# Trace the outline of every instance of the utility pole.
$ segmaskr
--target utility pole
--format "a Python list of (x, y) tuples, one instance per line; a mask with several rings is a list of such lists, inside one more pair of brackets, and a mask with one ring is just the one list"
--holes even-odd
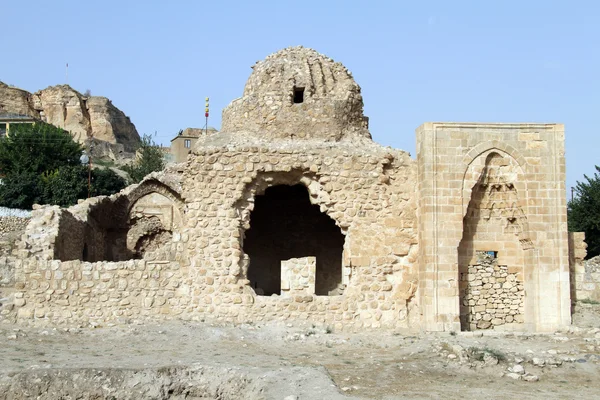
[(66, 64), (66, 83), (68, 86), (68, 61)]
[(571, 187), (571, 201), (573, 201), (574, 193), (574, 187)]
[(89, 142), (89, 147), (88, 145), (89, 151), (88, 174), (88, 200), (91, 196), (91, 180), (92, 164), (92, 160), (93, 140), (93, 133), (90, 137)]

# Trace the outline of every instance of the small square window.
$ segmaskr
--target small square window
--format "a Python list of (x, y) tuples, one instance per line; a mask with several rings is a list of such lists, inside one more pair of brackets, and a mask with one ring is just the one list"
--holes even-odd
[(294, 87), (293, 96), (293, 101), (296, 105), (297, 104), (303, 103), (304, 99), (304, 89), (306, 88), (300, 87)]
[(496, 251), (486, 251), (485, 253), (489, 256), (495, 259), (496, 257), (497, 259), (498, 252)]
[(191, 139), (185, 139), (184, 142), (184, 147), (186, 148), (190, 148), (191, 146)]

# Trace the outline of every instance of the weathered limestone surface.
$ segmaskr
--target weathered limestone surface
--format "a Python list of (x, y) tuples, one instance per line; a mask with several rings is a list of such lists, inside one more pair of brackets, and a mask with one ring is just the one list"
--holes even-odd
[(92, 96), (85, 96), (67, 85), (52, 86), (32, 94), (26, 91), (8, 86), (0, 81), (0, 111), (29, 115), (69, 131), (77, 141), (82, 143), (91, 138), (114, 145), (121, 145), (123, 150), (127, 152), (135, 152), (140, 142), (140, 138), (134, 125), (126, 115), (112, 104), (110, 100), (104, 97)]
[(574, 304), (577, 301), (593, 301), (600, 302), (600, 256), (585, 260), (587, 253), (587, 245), (585, 242), (585, 233), (581, 232), (569, 232), (569, 252), (571, 272), (571, 299)]
[(126, 152), (133, 152), (139, 147), (140, 139), (139, 135), (134, 125), (126, 115), (122, 111), (115, 107), (109, 99), (105, 97), (95, 96), (89, 96), (85, 102), (85, 106), (89, 114), (91, 134), (95, 139), (114, 144), (122, 144)]
[[(323, 140), (339, 140), (343, 138), (371, 138), (367, 125), (367, 119), (363, 114), (363, 102), (360, 88), (350, 73), (343, 65), (312, 50), (301, 46), (287, 48), (269, 56), (252, 67), (253, 71), (246, 84), (242, 98), (235, 100), (223, 110), (222, 123), (222, 132), (233, 132), (257, 134), (265, 138), (317, 138)], [(294, 93), (299, 90), (303, 92), (303, 102), (294, 103)]]
[(281, 296), (302, 295), (311, 295), (315, 294), (316, 259), (315, 257), (306, 257), (302, 258), (294, 258), (281, 261)]
[[(570, 323), (563, 138), (562, 125), (496, 124), (426, 124), (417, 130), (417, 161), (404, 152), (372, 143), (362, 108), (361, 90), (344, 67), (310, 49), (292, 48), (280, 51), (255, 66), (242, 97), (224, 109), (222, 132), (200, 137), (185, 163), (176, 164), (113, 196), (90, 199), (68, 209), (45, 207), (36, 209), (19, 246), (15, 278), (14, 311), (0, 313), (0, 318), (39, 323), (94, 324), (143, 318), (201, 320), (238, 323), (268, 321), (309, 321), (342, 330), (411, 328), (430, 330), (489, 329), (549, 330)], [(497, 258), (492, 262), (477, 258), (480, 251), (493, 251)]]
[(34, 110), (31, 103), (31, 94), (24, 90), (9, 86), (2, 82), (0, 82), (0, 112), (13, 113), (25, 115), (29, 115), (34, 117), (39, 118), (39, 113)]
[(525, 286), (524, 313), (525, 329), (548, 331), (570, 324), (569, 264), (565, 188), (564, 126), (556, 124), (426, 123), (417, 129), (417, 154), (419, 173), (419, 270), (420, 304), (427, 329), (438, 330), (460, 330), (458, 272), (471, 264), (474, 251), (497, 251), (500, 265), (507, 265), (509, 273), (515, 273)]
[(478, 252), (476, 264), (469, 266), (467, 273), (461, 273), (460, 279), (461, 299), (461, 317), (464, 321), (465, 326), (469, 330), (502, 328), (507, 329), (511, 328), (508, 324), (524, 323), (523, 310), (524, 286), (515, 273), (509, 273), (507, 265), (498, 265), (498, 260), (493, 256), (483, 252)]

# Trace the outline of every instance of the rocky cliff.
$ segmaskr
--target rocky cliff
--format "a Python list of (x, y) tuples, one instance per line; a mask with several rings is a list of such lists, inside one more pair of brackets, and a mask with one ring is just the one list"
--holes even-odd
[(92, 138), (105, 146), (97, 146), (101, 148), (108, 149), (113, 153), (126, 152), (135, 152), (140, 142), (140, 137), (134, 125), (126, 115), (112, 104), (108, 98), (95, 96), (85, 96), (67, 85), (52, 86), (32, 94), (26, 91), (12, 87), (0, 82), (0, 112), (16, 113), (30, 115), (71, 132), (76, 141), (83, 143)]

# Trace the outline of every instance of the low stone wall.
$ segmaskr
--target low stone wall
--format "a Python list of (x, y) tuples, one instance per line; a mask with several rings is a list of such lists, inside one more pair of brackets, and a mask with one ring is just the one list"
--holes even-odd
[(593, 302), (600, 301), (600, 256), (585, 260), (587, 253), (587, 245), (585, 242), (585, 233), (581, 232), (569, 232), (569, 254), (571, 287), (571, 300), (574, 305), (578, 301), (591, 301)]
[(0, 288), (14, 285), (15, 267), (16, 259), (12, 256), (16, 248), (16, 241), (20, 238), (24, 231), (26, 226), (30, 221), (30, 217), (22, 217), (10, 215), (0, 215)]
[(509, 273), (507, 265), (498, 265), (496, 258), (483, 252), (478, 252), (477, 264), (468, 267), (468, 272), (461, 274), (461, 315), (463, 330), (493, 329), (508, 324), (524, 322), (523, 310), (524, 292), (523, 283), (518, 281), (516, 273)]
[[(337, 296), (298, 295), (290, 296), (256, 296), (248, 286), (242, 285), (234, 289), (226, 284), (231, 278), (215, 276), (202, 267), (196, 275), (192, 269), (174, 261), (166, 262), (153, 262), (146, 260), (133, 260), (121, 262), (95, 262), (49, 260), (19, 261), (18, 272), (10, 313), (0, 314), (0, 321), (70, 326), (85, 325), (98, 326), (132, 321), (177, 319), (218, 323), (258, 323), (273, 321), (308, 323), (331, 327), (338, 331), (353, 331), (369, 327), (408, 327), (407, 313), (397, 312), (406, 300), (401, 296), (403, 292), (381, 284), (375, 289), (366, 284), (358, 286), (354, 293)], [(378, 297), (384, 299), (381, 304), (365, 290), (370, 288), (379, 290)], [(362, 321), (370, 321), (368, 326)]]
[(0, 259), (0, 287), (9, 287), (14, 285), (15, 272), (16, 260), (14, 257), (6, 256), (2, 256)]
[(13, 216), (0, 216), (0, 235), (4, 235), (11, 232), (18, 232), (23, 231), (30, 220), (30, 218), (25, 218)]
[(183, 282), (181, 268), (178, 262), (150, 262), (143, 260), (132, 260), (125, 262), (104, 262), (90, 263), (77, 260), (62, 262), (58, 260), (46, 261), (38, 260), (35, 269), (29, 269), (27, 263), (23, 263), (24, 279), (17, 279), (14, 304), (17, 308), (18, 318), (31, 319), (46, 319), (56, 323), (67, 322), (101, 322), (112, 320), (126, 319), (151, 314), (164, 314), (174, 316), (182, 313), (191, 300), (188, 288)]
[(575, 280), (575, 297), (577, 301), (600, 302), (600, 256), (596, 256), (596, 257), (583, 261), (583, 263), (576, 265)]
[(281, 261), (281, 296), (290, 296), (296, 294), (302, 295), (303, 294), (311, 295), (315, 294), (316, 257), (304, 257), (302, 258), (294, 258)]

